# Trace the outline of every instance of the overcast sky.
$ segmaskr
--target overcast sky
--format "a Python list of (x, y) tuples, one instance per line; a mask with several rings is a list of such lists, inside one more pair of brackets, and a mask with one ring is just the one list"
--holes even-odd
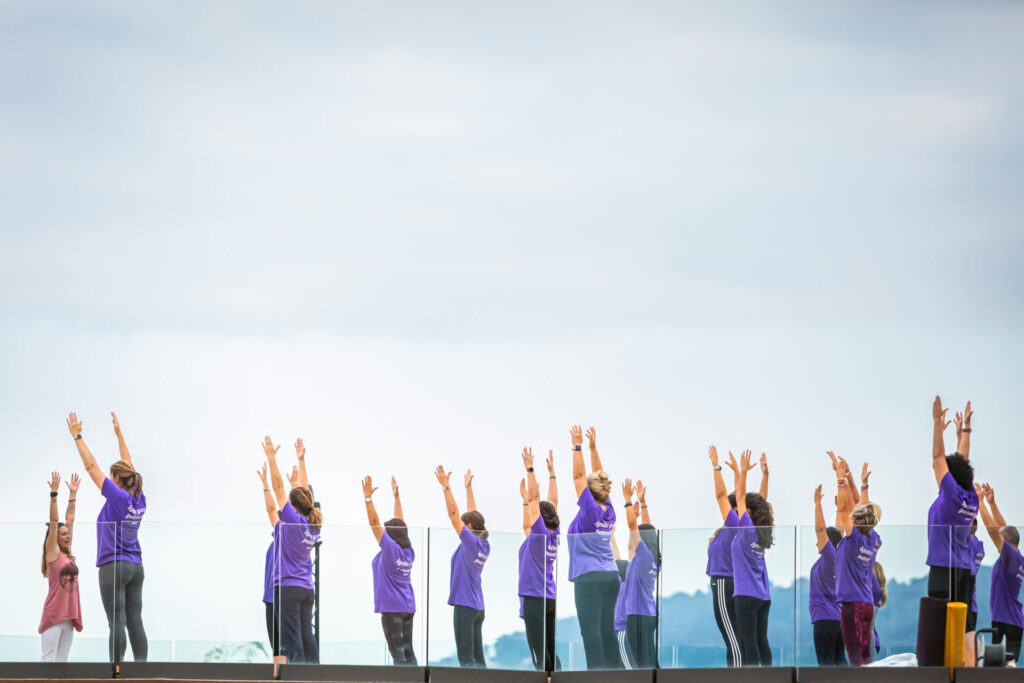
[[(955, 409), (971, 398), (976, 409), (973, 460), (1010, 519), (1024, 520), (1019, 439), (1024, 286), (1023, 6), (1013, 3), (514, 3), (78, 3), (36, 1), (0, 3), (0, 432), (4, 443), (6, 522), (45, 520), (47, 473), (81, 468), (63, 420), (72, 409), (84, 420), (86, 439), (105, 465), (117, 454), (108, 411), (117, 409), (149, 496), (148, 521), (261, 522), (260, 440), (266, 433), (286, 446), (304, 436), (312, 479), (329, 524), (365, 524), (359, 476), (400, 477), (409, 524), (442, 527), (447, 519), (432, 468), (474, 469), (480, 507), (492, 529), (519, 530), (520, 448), (556, 449), (565, 519), (573, 515), (568, 427), (595, 424), (608, 472), (648, 480), (654, 524), (666, 527), (717, 525), (705, 448), (767, 451), (777, 523), (810, 524), (813, 487), (830, 479), (825, 449), (872, 464), (872, 492), (888, 523), (923, 524), (936, 488), (930, 466), (930, 402), (937, 392)], [(87, 486), (79, 518), (93, 519), (101, 498)], [(211, 553), (232, 539), (219, 534), (197, 542)], [(923, 546), (903, 552), (923, 566)]]

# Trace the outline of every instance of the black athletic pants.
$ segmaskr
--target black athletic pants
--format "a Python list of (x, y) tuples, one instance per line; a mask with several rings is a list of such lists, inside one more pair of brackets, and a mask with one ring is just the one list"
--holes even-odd
[(844, 666), (848, 665), (845, 653), (845, 647), (841, 629), (841, 624), (839, 620), (820, 620), (813, 623), (813, 638), (818, 665), (824, 667)]
[(535, 669), (550, 672), (555, 670), (555, 646), (556, 600), (529, 596), (523, 596), (523, 615), (528, 645), (530, 649)]
[(733, 593), (734, 586), (732, 577), (718, 576), (711, 576), (710, 583), (715, 619), (726, 647), (727, 661), (727, 666), (737, 667), (742, 665), (741, 652), (736, 626), (736, 618)]
[(273, 603), (264, 603), (266, 607), (266, 621), (268, 637), (271, 646), (273, 656), (280, 656), (280, 623), (279, 614)]
[(1015, 662), (1019, 662), (1022, 639), (1022, 634), (1024, 631), (1021, 627), (1002, 622), (992, 621), (992, 627), (995, 632), (993, 639), (994, 643), (1002, 642), (1005, 637), (1007, 655), (1012, 657)]
[(459, 605), (455, 605), (453, 616), (457, 655), (461, 667), (476, 668), (487, 668), (483, 653), (482, 626), (486, 612)]
[(296, 586), (277, 586), (275, 590), (275, 604), (280, 608), (280, 646), (281, 654), (286, 657), (288, 663), (319, 664), (318, 648), (312, 629), (312, 612), (314, 601), (314, 590)]
[(656, 633), (658, 625), (658, 620), (657, 616), (628, 615), (626, 625), (626, 638), (635, 667), (641, 669), (654, 669), (658, 668)]
[(928, 597), (955, 602), (962, 602), (970, 606), (976, 576), (972, 576), (969, 569), (931, 566), (929, 570), (928, 583)]
[[(142, 621), (142, 590), (145, 574), (143, 565), (125, 561), (113, 561), (99, 567), (99, 582), (102, 602), (107, 618), (110, 631), (108, 644), (110, 661), (116, 663), (124, 660), (128, 640), (130, 640), (135, 662), (146, 662), (148, 657), (148, 641)], [(124, 635), (127, 627), (127, 641)]]
[(614, 626), (615, 605), (620, 586), (619, 574), (615, 571), (596, 571), (579, 575), (574, 582), (574, 591), (575, 603), (588, 669), (622, 669), (623, 665), (618, 650), (618, 640)]
[(400, 666), (414, 666), (418, 664), (413, 648), (413, 625), (414, 613), (381, 613), (381, 622), (386, 641), (394, 664)]
[(734, 596), (734, 602), (743, 666), (772, 666), (772, 655), (767, 637), (768, 619), (771, 602), (747, 596)]

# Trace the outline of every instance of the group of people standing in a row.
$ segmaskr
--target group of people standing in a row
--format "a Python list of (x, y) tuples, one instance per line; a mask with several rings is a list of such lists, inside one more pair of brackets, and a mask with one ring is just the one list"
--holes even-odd
[[(601, 463), (593, 427), (587, 431), (590, 471), (583, 455), (583, 429), (571, 428), (573, 481), (578, 509), (567, 530), (568, 568), (588, 669), (657, 668), (658, 613), (654, 590), (662, 567), (658, 533), (650, 521), (643, 484), (626, 479), (622, 487), (629, 536), (628, 559), (620, 558), (613, 534), (618, 519), (611, 499), (612, 482)], [(947, 456), (942, 438), (949, 422), (937, 396), (933, 408), (933, 467), (939, 493), (928, 514), (929, 597), (968, 603), (967, 662), (972, 662), (977, 608), (974, 582), (985, 551), (976, 534), (978, 513), (1000, 556), (993, 569), (990, 599), (993, 628), (1015, 660), (1019, 655), (1024, 618), (1019, 597), (1024, 571), (1017, 529), (1006, 525), (989, 486), (975, 484), (970, 460), (971, 406), (956, 415), (957, 451)], [(870, 500), (867, 464), (863, 468), (859, 494), (847, 462), (829, 452), (837, 481), (835, 525), (826, 527), (820, 485), (814, 495), (818, 559), (810, 572), (809, 605), (818, 662), (824, 666), (868, 664), (879, 641), (873, 627), (876, 611), (886, 603), (885, 576), (876, 556), (883, 543), (876, 529), (882, 509)], [(734, 492), (727, 491), (716, 447), (709, 448), (715, 494), (724, 523), (708, 542), (708, 566), (714, 613), (732, 666), (769, 666), (773, 661), (767, 635), (771, 596), (764, 552), (773, 546), (773, 511), (768, 499), (768, 463), (762, 453), (760, 491), (748, 491), (747, 473), (758, 467), (749, 450), (724, 462), (733, 473)], [(297, 464), (287, 476), (292, 489), (286, 493), (277, 460), (278, 449), (267, 436), (263, 444), (266, 463), (259, 472), (273, 538), (266, 552), (264, 594), (267, 630), (276, 662), (318, 663), (319, 653), (312, 626), (314, 588), (311, 552), (319, 541), (323, 519), (309, 486), (302, 439), (295, 441)], [(122, 661), (129, 639), (135, 660), (146, 661), (148, 646), (141, 616), (143, 569), (137, 533), (147, 502), (116, 416), (112, 416), (121, 456), (105, 476), (83, 440), (81, 423), (73, 412), (66, 421), (87, 473), (106, 499), (97, 523), (97, 563), (103, 603), (108, 620), (111, 661)], [(554, 455), (549, 450), (547, 499), (542, 501), (531, 448), (521, 454), (527, 475), (520, 481), (525, 539), (519, 550), (519, 604), (535, 668), (550, 671), (560, 668), (555, 653), (555, 564), (561, 532)], [(415, 559), (396, 480), (392, 478), (394, 517), (382, 523), (373, 504), (374, 482), (367, 476), (362, 483), (368, 522), (380, 550), (371, 563), (375, 605), (394, 664), (416, 665), (412, 624), (417, 607), (411, 579)], [(477, 508), (469, 470), (465, 475), (466, 511), (461, 514), (444, 467), (435, 471), (458, 544), (451, 561), (449, 598), (459, 665), (485, 668), (482, 629), (485, 613), (481, 575), (491, 553), (484, 517)], [(66, 661), (74, 631), (82, 629), (77, 567), (71, 549), (78, 476), (72, 475), (65, 523), (59, 522), (57, 501), (60, 478), (55, 472), (50, 480), (50, 515), (41, 567), (50, 584), (41, 622), (43, 661)]]

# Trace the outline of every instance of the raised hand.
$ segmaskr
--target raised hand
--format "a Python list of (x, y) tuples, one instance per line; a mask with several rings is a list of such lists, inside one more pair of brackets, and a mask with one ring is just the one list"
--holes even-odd
[(735, 475), (739, 475), (739, 467), (735, 458), (731, 451), (729, 451), (729, 457), (726, 462), (726, 466), (727, 466), (733, 471)]
[(994, 500), (994, 489), (987, 483), (982, 483), (982, 493), (985, 499), (991, 507)]
[(115, 434), (119, 436), (122, 434), (120, 425), (116, 415), (112, 410), (111, 415), (112, 419), (113, 427)]
[(571, 426), (570, 432), (572, 444), (574, 446), (581, 446), (583, 441), (583, 435), (581, 426), (577, 425)]
[(49, 484), (51, 493), (56, 493), (59, 489), (60, 480), (60, 476), (58, 472), (52, 472), (51, 477)]
[(963, 426), (969, 429), (971, 426), (971, 418), (973, 414), (973, 411), (971, 407), (971, 402), (967, 401), (963, 415)]
[(712, 445), (708, 449), (709, 458), (713, 467), (718, 467), (719, 465), (718, 452), (716, 446)]
[(525, 479), (521, 479), (520, 489), (520, 493), (524, 504), (528, 503), (528, 495), (526, 483)]
[(632, 500), (633, 488), (631, 479), (625, 478), (622, 485), (623, 498), (626, 503)]
[(550, 476), (555, 476), (555, 471), (553, 450), (549, 450), (549, 454), (546, 460), (547, 468)]
[(641, 480), (637, 480), (635, 484), (635, 490), (637, 497), (641, 504), (645, 503), (645, 498), (646, 488), (643, 484)]
[(280, 446), (274, 446), (272, 441), (270, 437), (266, 436), (262, 444), (265, 454), (268, 459), (272, 459), (275, 458)]
[(70, 478), (66, 483), (69, 489), (71, 497), (72, 496), (76, 495), (80, 485), (80, 479), (77, 473), (73, 473)]
[(836, 456), (835, 456), (834, 452), (830, 451), (826, 451), (827, 455), (830, 457), (831, 461), (832, 468), (837, 475), (839, 475), (839, 463)]
[(769, 472), (768, 469), (767, 458), (765, 453), (761, 453), (759, 464), (763, 476), (768, 476)]
[(816, 505), (820, 505), (823, 496), (822, 493), (822, 485), (819, 484), (816, 488), (814, 495), (814, 501)]
[(595, 428), (591, 426), (587, 429), (586, 435), (588, 440), (589, 446), (590, 451), (594, 451), (597, 449), (596, 440), (596, 432)]
[(296, 439), (295, 445), (296, 455), (298, 460), (303, 460), (305, 455), (305, 450), (302, 438), (301, 437)]
[(932, 412), (933, 416), (933, 421), (937, 424), (941, 424), (943, 430), (948, 427), (950, 422), (945, 420), (945, 416), (949, 409), (943, 409), (940, 397), (937, 395), (934, 400)]
[(954, 416), (955, 432), (958, 438), (961, 436), (963, 427), (963, 413), (957, 411)]
[(395, 477), (392, 475), (391, 481), (391, 485), (393, 497), (397, 498), (399, 494), (399, 487)]
[(523, 449), (522, 457), (524, 465), (524, 467), (528, 470), (534, 467), (533, 462), (532, 448), (527, 447)]
[(450, 473), (444, 470), (443, 466), (439, 465), (435, 471), (435, 475), (440, 483), (444, 488), (449, 486)]
[(73, 437), (77, 436), (82, 433), (82, 423), (78, 419), (76, 413), (73, 412), (68, 415), (67, 424), (69, 431)]
[(367, 475), (362, 481), (362, 489), (364, 498), (371, 498), (373, 494), (377, 489), (377, 488), (373, 486), (372, 477)]
[(299, 474), (297, 466), (294, 466), (288, 476), (288, 480), (292, 487), (297, 487), (299, 480)]
[(756, 463), (751, 462), (752, 451), (748, 449), (742, 452), (740, 462), (740, 466), (743, 472), (748, 472), (753, 469), (757, 467)]
[(862, 466), (861, 481), (862, 487), (867, 487), (869, 484), (869, 478), (871, 474), (871, 471), (869, 471), (869, 465), (866, 461)]
[(471, 471), (472, 470), (468, 470), (464, 476), (464, 488), (470, 488), (473, 480), (474, 476)]
[(263, 463), (261, 469), (256, 471), (258, 475), (263, 484), (264, 488), (269, 488), (267, 478), (267, 463)]
[(843, 458), (839, 457), (840, 470), (844, 478), (848, 478), (850, 476), (852, 471), (847, 461)]

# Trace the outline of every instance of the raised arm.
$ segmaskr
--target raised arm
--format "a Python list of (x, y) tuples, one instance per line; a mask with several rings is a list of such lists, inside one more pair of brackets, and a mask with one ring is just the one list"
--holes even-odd
[[(742, 452), (738, 468), (735, 479), (735, 492), (737, 504), (736, 513), (741, 518), (747, 510), (745, 502), (747, 481), (747, 473), (757, 465), (751, 463), (751, 452), (749, 449)], [(731, 451), (730, 458), (733, 458)]]
[(50, 491), (49, 520), (49, 526), (45, 544), (45, 561), (48, 563), (54, 561), (59, 556), (58, 535), (59, 524), (58, 509), (58, 503), (57, 499), (59, 491), (60, 477), (59, 473), (53, 472), (49, 483)]
[(845, 461), (841, 461), (837, 473), (837, 508), (836, 527), (845, 535), (849, 534), (852, 530), (852, 518), (851, 514), (855, 506), (855, 496), (850, 489), (848, 481), (848, 468)]
[(591, 465), (591, 472), (595, 472), (603, 470), (603, 467), (598, 452), (596, 442), (596, 432), (595, 428), (591, 426), (586, 432), (589, 446)]
[(464, 486), (466, 491), (467, 505), (467, 511), (470, 512), (477, 511), (477, 508), (472, 487), (472, 483), (474, 476), (470, 470), (467, 471), (464, 477)]
[(869, 469), (869, 465), (866, 461), (862, 467), (860, 492), (859, 499), (859, 505), (865, 505), (869, 503), (869, 479), (871, 472)]
[(646, 492), (646, 488), (639, 479), (637, 480), (634, 487), (639, 503), (640, 510), (639, 515), (643, 524), (651, 524), (650, 517), (645, 498)]
[(553, 450), (549, 450), (549, 455), (547, 459), (547, 466), (549, 477), (547, 501), (554, 506), (554, 507), (557, 512), (558, 504), (558, 498), (557, 481), (554, 464)]
[(532, 452), (532, 448), (527, 447), (523, 449), (522, 457), (524, 466), (527, 472), (526, 477), (526, 482), (527, 502), (526, 513), (524, 516), (524, 523), (528, 522), (527, 527), (527, 534), (532, 526), (540, 516), (540, 506), (539, 485), (536, 478), (534, 470), (534, 462)]
[(971, 426), (971, 418), (973, 414), (970, 401), (968, 401), (963, 413), (957, 412), (955, 415), (955, 422), (957, 442), (957, 452), (961, 454), (965, 459), (969, 459), (970, 448)]
[(523, 518), (522, 523), (524, 533), (528, 536), (530, 535), (532, 524), (529, 506), (529, 495), (525, 478), (522, 478), (520, 485), (520, 491), (523, 507)]
[(582, 454), (582, 443), (583, 437), (582, 428), (577, 425), (572, 427), (570, 431), (573, 450), (573, 478), (576, 494), (577, 501), (587, 485), (586, 470)]
[(65, 515), (65, 523), (68, 530), (69, 540), (69, 549), (73, 540), (74, 523), (76, 515), (76, 506), (77, 494), (80, 484), (80, 479), (76, 473), (73, 473), (70, 478), (66, 483), (69, 489), (69, 497)]
[(766, 454), (762, 452), (759, 463), (762, 475), (761, 483), (759, 491), (760, 496), (767, 501), (768, 493), (769, 472)]
[(266, 456), (269, 467), (271, 484), (272, 488), (277, 504), (277, 509), (282, 509), (287, 502), (288, 498), (285, 492), (283, 482), (276, 460), (276, 454), (281, 446), (274, 446), (270, 437), (266, 436), (262, 445)]
[(298, 462), (298, 467), (299, 485), (305, 488), (309, 488), (309, 483), (306, 469), (305, 456), (305, 449), (301, 437), (296, 440), (295, 444), (296, 454)]
[(123, 460), (133, 467), (131, 456), (126, 444), (118, 419), (115, 413), (111, 411), (113, 426), (118, 442), (120, 459)]
[(392, 491), (394, 500), (394, 518), (399, 519), (404, 521), (404, 517), (398, 485), (394, 475), (391, 480)]
[(457, 504), (451, 490), (449, 482), (450, 478), (450, 473), (445, 471), (443, 467), (439, 465), (435, 471), (435, 475), (442, 486), (445, 500), (447, 513), (451, 523), (456, 533), (460, 535), (463, 529), (463, 525)]
[(278, 510), (274, 497), (268, 484), (267, 475), (267, 465), (265, 462), (262, 467), (257, 473), (261, 481), (264, 495), (265, 509), (272, 527), (276, 526), (279, 520)]
[(942, 479), (948, 472), (948, 468), (945, 457), (944, 432), (949, 425), (949, 421), (945, 420), (945, 415), (948, 409), (943, 409), (940, 397), (936, 395), (933, 405), (933, 469), (937, 485), (941, 486)]
[(827, 529), (821, 503), (822, 499), (822, 485), (819, 484), (814, 493), (814, 503), (815, 507), (814, 514), (814, 527), (816, 538), (817, 551), (820, 552), (828, 542)]
[(78, 419), (75, 413), (72, 412), (67, 419), (67, 424), (69, 431), (74, 438), (77, 449), (86, 471), (97, 487), (102, 490), (103, 483), (106, 478), (91, 452), (86, 445), (82, 436), (82, 424)]
[(857, 494), (853, 478), (848, 464), (844, 458), (837, 458), (833, 451), (826, 451), (832, 462), (832, 466), (837, 478), (837, 509), (843, 507), (840, 503), (840, 499), (844, 503), (849, 503), (849, 510), (851, 510), (857, 505)]
[(372, 477), (368, 476), (362, 480), (362, 488), (368, 521), (369, 525), (377, 543), (379, 544), (384, 533), (384, 529), (381, 525), (379, 518), (372, 500), (372, 495), (378, 489), (373, 486)]
[[(707, 449), (713, 470), (715, 497), (719, 507), (723, 520), (727, 517), (731, 507), (728, 499), (728, 495), (722, 472), (722, 468), (720, 464), (717, 449), (713, 444)], [(730, 453), (730, 460), (729, 465), (733, 470), (735, 479), (736, 470), (735, 463)]]
[(979, 512), (982, 520), (982, 524), (985, 528), (999, 553), (1003, 546), (1004, 540), (1000, 532), (1003, 525), (999, 525), (986, 504), (987, 501), (994, 503), (994, 492), (988, 484), (982, 485), (975, 484), (975, 489), (979, 497)]
[(632, 560), (635, 554), (636, 548), (640, 540), (640, 536), (636, 519), (636, 504), (632, 503), (633, 489), (632, 481), (627, 477), (623, 483), (622, 487), (623, 497), (625, 505), (627, 524), (629, 530), (628, 553), (628, 559)]

